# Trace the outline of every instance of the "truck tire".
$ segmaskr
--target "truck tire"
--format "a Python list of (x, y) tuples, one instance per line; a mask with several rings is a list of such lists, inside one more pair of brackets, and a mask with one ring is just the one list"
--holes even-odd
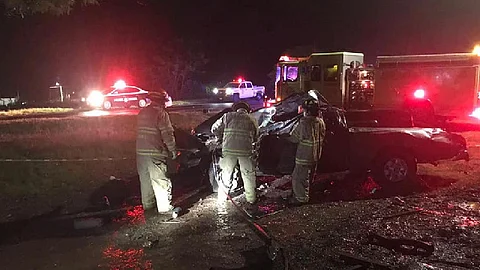
[(390, 150), (380, 154), (380, 155), (376, 160), (373, 171), (375, 180), (382, 188), (387, 190), (398, 191), (409, 185), (412, 185), (416, 178), (417, 168), (417, 164), (416, 160), (412, 154), (405, 150)]
[(233, 102), (236, 103), (240, 101), (240, 97), (238, 93), (234, 93), (236, 94), (233, 94)]
[(259, 92), (258, 92), (255, 97), (255, 99), (259, 101), (263, 99), (263, 93)]

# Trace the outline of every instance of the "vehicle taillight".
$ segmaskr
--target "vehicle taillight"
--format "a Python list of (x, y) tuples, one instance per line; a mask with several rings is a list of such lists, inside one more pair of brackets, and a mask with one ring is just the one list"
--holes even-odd
[(416, 91), (415, 89), (414, 96), (414, 97), (418, 99), (422, 99), (425, 98), (425, 90), (421, 89), (417, 89)]
[(279, 97), (277, 97), (276, 101), (279, 102), (281, 101), (281, 98)]

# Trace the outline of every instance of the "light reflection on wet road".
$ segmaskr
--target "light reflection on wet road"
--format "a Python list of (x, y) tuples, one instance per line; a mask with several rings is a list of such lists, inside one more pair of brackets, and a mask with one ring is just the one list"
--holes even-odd
[(145, 258), (145, 253), (143, 248), (138, 249), (132, 248), (125, 250), (118, 248), (113, 245), (109, 245), (103, 252), (103, 256), (107, 261), (107, 265), (99, 265), (100, 268), (115, 269), (149, 269), (153, 269), (152, 261)]

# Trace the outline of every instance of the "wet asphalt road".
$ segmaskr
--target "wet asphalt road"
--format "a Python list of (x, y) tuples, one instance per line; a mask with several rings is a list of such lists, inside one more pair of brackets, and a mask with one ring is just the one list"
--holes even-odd
[(259, 256), (247, 260), (241, 253), (263, 247), (263, 243), (243, 221), (238, 212), (228, 203), (222, 206), (217, 206), (215, 196), (210, 196), (203, 199), (190, 209), (190, 212), (172, 222), (163, 222), (161, 217), (146, 219), (140, 206), (128, 212), (124, 219), (96, 231), (97, 235), (93, 233), (77, 236), (50, 237), (43, 239), (34, 239), (13, 245), (0, 245), (1, 258), (0, 263), (4, 269), (181, 269), (240, 268), (249, 263), (255, 263)]
[[(0, 264), (3, 269), (212, 269), (240, 269), (249, 264), (255, 264), (254, 269), (258, 266), (265, 270), (265, 262), (270, 262), (261, 251), (265, 245), (246, 221), (240, 211), (229, 202), (217, 204), (216, 194), (211, 194), (198, 171), (187, 171), (172, 180), (174, 184), (173, 195), (174, 204), (184, 209), (182, 215), (176, 219), (166, 221), (169, 217), (158, 215), (146, 215), (139, 203), (139, 179), (131, 179), (124, 181), (111, 181), (92, 193), (89, 200), (91, 208), (78, 213), (59, 214), (54, 212), (47, 216), (4, 224), (0, 224)], [(108, 197), (109, 207), (104, 206), (104, 197)], [(79, 224), (83, 224), (88, 229), (79, 229)]]

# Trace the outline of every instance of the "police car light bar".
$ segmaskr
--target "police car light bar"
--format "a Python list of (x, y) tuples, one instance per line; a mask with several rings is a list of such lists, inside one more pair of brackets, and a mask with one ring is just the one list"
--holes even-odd
[(127, 86), (125, 81), (123, 80), (119, 80), (115, 82), (114, 87), (114, 88), (119, 89), (123, 89)]

